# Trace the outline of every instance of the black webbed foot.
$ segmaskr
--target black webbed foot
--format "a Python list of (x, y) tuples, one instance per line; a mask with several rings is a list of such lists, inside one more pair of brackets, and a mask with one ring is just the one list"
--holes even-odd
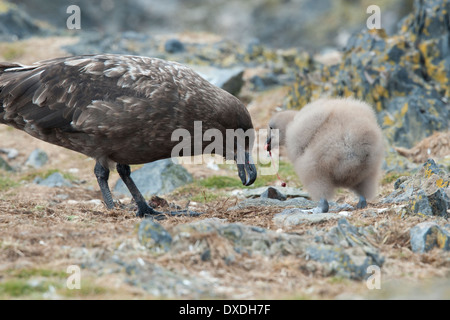
[(312, 213), (327, 213), (329, 210), (329, 206), (328, 202), (325, 198), (321, 198), (319, 202), (319, 203), (318, 207), (312, 209)]
[(366, 208), (367, 206), (367, 202), (365, 197), (363, 196), (359, 196), (359, 201), (357, 205), (358, 210), (359, 209)]

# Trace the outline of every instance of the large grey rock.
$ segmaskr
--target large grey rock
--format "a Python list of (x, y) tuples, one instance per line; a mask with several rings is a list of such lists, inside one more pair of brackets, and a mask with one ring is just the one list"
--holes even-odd
[(367, 278), (370, 274), (367, 267), (374, 265), (381, 267), (385, 261), (384, 257), (379, 254), (378, 250), (371, 245), (367, 238), (366, 234), (373, 232), (373, 230), (366, 230), (356, 227), (349, 223), (347, 219), (343, 218), (338, 221), (338, 225), (332, 228), (322, 236), (317, 234), (314, 239), (319, 243), (308, 246), (306, 250), (311, 259), (326, 263), (330, 266), (332, 271), (338, 275), (359, 280)]
[(35, 178), (34, 183), (35, 183), (42, 186), (53, 187), (72, 187), (73, 185), (67, 180), (63, 177), (61, 173), (57, 172), (55, 172), (49, 176), (45, 179), (43, 179), (39, 177)]
[(228, 211), (242, 209), (249, 207), (260, 207), (258, 206), (267, 207), (296, 207), (304, 209), (311, 209), (317, 206), (317, 202), (312, 201), (301, 197), (297, 197), (283, 201), (275, 199), (263, 198), (247, 199), (239, 203), (235, 206), (229, 208)]
[(28, 158), (25, 163), (25, 166), (27, 166), (35, 168), (40, 168), (45, 165), (48, 161), (48, 156), (44, 151), (39, 149), (34, 149)]
[[(180, 165), (175, 163), (170, 159), (165, 159), (146, 164), (141, 168), (132, 172), (131, 175), (132, 178), (144, 197), (149, 197), (156, 194), (163, 195), (171, 192), (177, 188), (193, 181), (192, 177), (186, 169)], [(114, 193), (121, 195), (131, 196), (123, 181), (120, 179), (114, 187)]]
[(312, 244), (307, 247), (305, 253), (310, 259), (327, 264), (333, 274), (343, 277), (358, 280), (362, 280), (367, 278), (371, 275), (368, 271), (368, 267), (374, 265), (381, 266), (377, 260), (379, 259), (378, 254), (374, 252), (366, 252), (362, 247), (344, 248), (322, 244)]
[[(225, 260), (233, 259), (231, 256), (237, 253), (245, 253), (250, 254), (255, 253), (271, 257), (278, 255), (299, 254), (302, 252), (306, 243), (304, 238), (300, 236), (277, 232), (263, 228), (237, 223), (228, 223), (216, 218), (212, 218), (175, 226), (171, 231), (174, 240), (172, 247), (174, 251), (195, 250), (201, 255), (208, 249), (210, 250), (213, 258), (221, 258)], [(220, 242), (216, 242), (215, 246), (219, 245), (227, 249), (218, 251), (215, 247), (211, 247), (208, 238), (214, 235), (219, 236)], [(213, 256), (219, 253), (220, 257)], [(196, 248), (191, 248), (194, 243)]]
[(308, 213), (300, 209), (295, 208), (293, 209), (287, 209), (279, 213), (274, 215), (273, 221), (280, 226), (290, 226), (297, 225), (305, 223), (312, 223), (310, 224), (318, 223), (330, 220), (337, 220), (341, 218), (341, 216), (335, 213), (316, 213), (314, 214)]
[(237, 95), (240, 91), (244, 83), (243, 78), (244, 69), (241, 67), (226, 68), (228, 69), (219, 68), (208, 66), (202, 66), (192, 65), (191, 67), (204, 78), (213, 84), (225, 90), (234, 95)]
[(424, 222), (418, 224), (410, 230), (410, 240), (412, 251), (418, 253), (422, 253), (427, 252), (436, 247), (444, 250), (449, 251), (450, 249), (450, 232), (433, 222)]
[[(242, 201), (235, 206), (228, 208), (228, 211), (242, 209), (250, 207), (293, 207), (307, 210), (312, 209), (318, 206), (318, 202), (314, 201), (301, 197), (297, 197), (283, 201), (275, 199), (265, 198), (246, 199)], [(345, 203), (343, 204), (339, 204), (335, 202), (329, 202), (330, 207), (329, 212), (351, 211), (355, 209), (350, 205)]]

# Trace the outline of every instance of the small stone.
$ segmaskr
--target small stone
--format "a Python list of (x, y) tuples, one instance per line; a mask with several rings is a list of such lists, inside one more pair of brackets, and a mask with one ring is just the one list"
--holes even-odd
[(211, 251), (209, 248), (205, 250), (201, 255), (201, 260), (204, 261), (210, 261), (211, 259)]
[[(290, 187), (287, 187), (283, 188), (282, 192), (286, 197), (291, 198), (300, 197), (309, 198), (309, 194), (303, 190), (298, 188)], [(252, 188), (244, 189), (242, 192), (243, 195), (248, 198), (259, 198), (263, 192), (267, 191), (267, 187), (261, 187), (257, 188)]]
[(284, 201), (288, 198), (277, 189), (272, 187), (268, 187), (261, 195), (261, 198), (278, 199), (276, 200)]
[(427, 252), (436, 247), (442, 249), (446, 251), (450, 251), (450, 232), (442, 228), (435, 223), (431, 222), (424, 222), (417, 225), (410, 230), (410, 240), (412, 251), (418, 253), (422, 253)]
[(185, 47), (183, 43), (180, 40), (176, 39), (170, 39), (165, 42), (164, 48), (166, 52), (174, 54), (175, 53), (180, 53), (185, 51)]
[(8, 159), (13, 159), (17, 157), (19, 153), (17, 149), (11, 148), (0, 148), (0, 152), (6, 154)]
[(142, 220), (139, 226), (138, 232), (138, 236), (139, 242), (147, 248), (160, 252), (160, 251), (167, 252), (170, 250), (172, 242), (172, 238), (168, 231), (160, 224), (156, 222), (149, 218)]
[(318, 213), (314, 214), (308, 213), (303, 210), (296, 208), (292, 209), (287, 209), (279, 213), (274, 215), (273, 221), (279, 226), (290, 226), (299, 225), (305, 223), (309, 223), (313, 224), (315, 223), (319, 223), (330, 220), (337, 220), (341, 218), (341, 216), (337, 214), (331, 213)]
[(228, 69), (221, 68), (217, 68), (209, 66), (192, 66), (192, 68), (204, 78), (213, 84), (222, 89), (236, 96), (240, 91), (244, 84), (243, 75), (245, 70), (241, 67), (227, 68)]

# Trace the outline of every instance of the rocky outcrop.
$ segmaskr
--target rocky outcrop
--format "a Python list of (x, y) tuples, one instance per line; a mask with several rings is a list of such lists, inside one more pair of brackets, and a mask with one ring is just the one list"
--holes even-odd
[[(199, 221), (175, 226), (168, 231), (154, 222), (145, 220), (139, 226), (139, 239), (141, 243), (151, 250), (160, 250), (162, 241), (165, 253), (174, 254), (188, 251), (192, 254), (197, 253), (202, 261), (216, 259), (223, 260), (225, 264), (232, 264), (243, 255), (261, 255), (270, 259), (276, 259), (276, 257), (290, 255), (303, 257), (325, 264), (330, 275), (337, 275), (348, 278), (361, 280), (367, 277), (367, 268), (371, 265), (383, 266), (384, 259), (360, 231), (345, 219), (341, 219), (336, 226), (327, 231), (322, 231), (323, 237), (309, 235), (303, 236), (292, 234), (275, 232), (267, 229), (236, 223), (228, 223), (219, 219), (205, 219)], [(143, 236), (143, 230), (147, 230)]]
[(433, 159), (429, 159), (415, 174), (409, 177), (402, 177), (397, 180), (394, 185), (395, 190), (381, 202), (386, 203), (401, 203), (406, 204), (404, 211), (405, 214), (410, 214), (422, 216), (440, 216), (448, 219), (450, 204), (450, 174), (437, 166)]
[(40, 27), (36, 21), (31, 18), (29, 14), (22, 10), (18, 9), (15, 5), (2, 1), (0, 4), (0, 41), (14, 41), (29, 37), (35, 35), (42, 35), (46, 32)]
[(417, 225), (410, 230), (410, 241), (413, 252), (420, 253), (424, 253), (429, 251), (436, 247), (444, 250), (449, 251), (450, 249), (450, 232), (447, 230), (432, 222), (424, 222)]

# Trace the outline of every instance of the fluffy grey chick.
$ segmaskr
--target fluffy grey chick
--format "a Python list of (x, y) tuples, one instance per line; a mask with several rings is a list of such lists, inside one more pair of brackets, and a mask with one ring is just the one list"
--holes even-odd
[(305, 106), (299, 111), (285, 111), (275, 114), (269, 122), (270, 132), (266, 147), (271, 150), (272, 138), (275, 134), (274, 129), (279, 129), (279, 145), (285, 145), (289, 158), (294, 165), (296, 173), (314, 200), (320, 200), (319, 207), (313, 212), (327, 212), (329, 208), (328, 199), (332, 198), (337, 187), (344, 187), (352, 190), (357, 193), (359, 197), (358, 208), (363, 208), (367, 206), (366, 199), (372, 199), (376, 194), (384, 152), (382, 134), (372, 107), (363, 101), (347, 98), (339, 99), (320, 99)]

